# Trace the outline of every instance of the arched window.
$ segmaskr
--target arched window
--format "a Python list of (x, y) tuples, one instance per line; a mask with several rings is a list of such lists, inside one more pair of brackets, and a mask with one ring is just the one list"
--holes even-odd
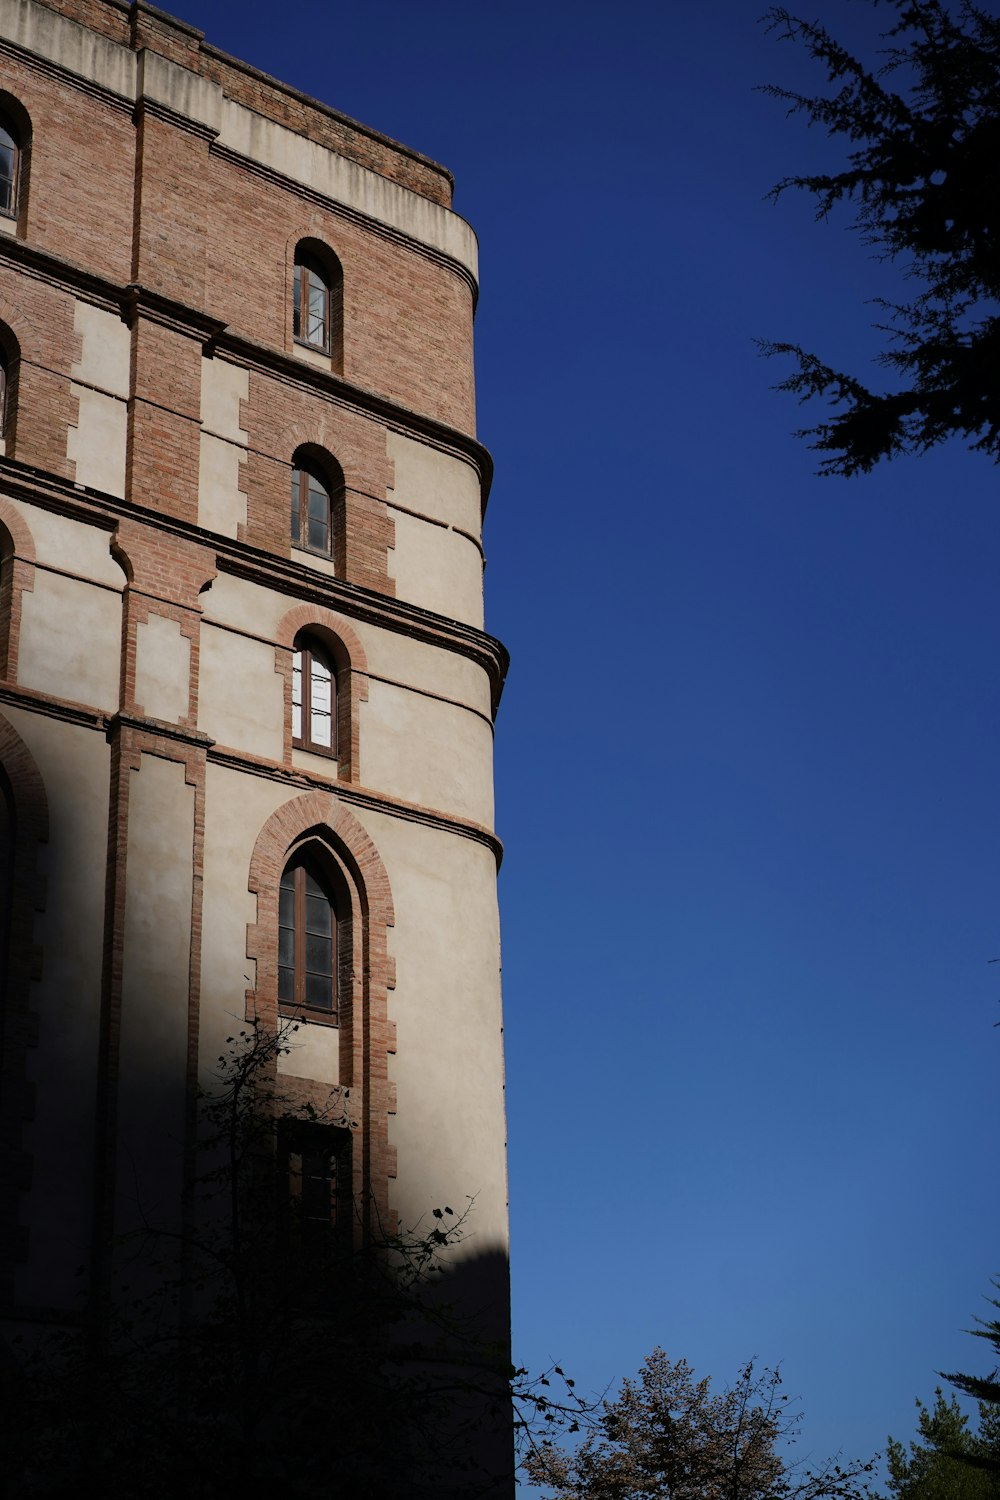
[(11, 456), (17, 410), (17, 399), (19, 364), (19, 348), (9, 328), (0, 323), (0, 454)]
[(338, 1018), (338, 921), (332, 891), (319, 862), (304, 852), (293, 857), (286, 866), (280, 882), (279, 903), (278, 1001), (283, 1011), (317, 1016), (336, 1023)]
[(342, 369), (343, 317), (343, 272), (337, 256), (320, 240), (302, 240), (296, 248), (294, 262), (293, 307), (293, 341), (308, 350), (330, 356), (332, 368)]
[(5, 118), (0, 115), (0, 213), (12, 218), (17, 216), (20, 172), (22, 154), (17, 141)]
[(329, 556), (332, 551), (332, 499), (329, 486), (315, 465), (307, 466), (300, 459), (296, 459), (292, 474), (291, 509), (291, 545)]
[(327, 272), (316, 255), (301, 250), (296, 255), (294, 270), (294, 292), (293, 333), (296, 340), (325, 353), (331, 353), (331, 316), (332, 290)]
[(323, 647), (313, 636), (307, 634), (297, 637), (293, 658), (292, 709), (292, 739), (296, 746), (336, 755), (338, 746), (337, 723), (337, 678), (335, 665)]

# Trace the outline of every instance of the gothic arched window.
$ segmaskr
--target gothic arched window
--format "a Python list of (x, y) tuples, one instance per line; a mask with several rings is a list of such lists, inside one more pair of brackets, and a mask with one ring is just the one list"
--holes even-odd
[(338, 920), (331, 886), (318, 861), (300, 852), (286, 866), (280, 882), (279, 901), (278, 1000), (282, 1011), (307, 1015), (311, 1013), (336, 1022), (338, 1018)]

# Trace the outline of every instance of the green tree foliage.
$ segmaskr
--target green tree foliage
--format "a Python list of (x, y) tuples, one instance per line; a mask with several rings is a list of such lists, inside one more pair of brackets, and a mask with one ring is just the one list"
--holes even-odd
[[(986, 1340), (991, 1346), (997, 1358), (997, 1365), (990, 1376), (980, 1377), (957, 1373), (948, 1374), (944, 1377), (960, 1391), (978, 1401), (982, 1406), (987, 1407), (1000, 1424), (1000, 1319), (977, 1319), (978, 1327), (969, 1331), (976, 1337)], [(1000, 1309), (1000, 1300), (991, 1297), (986, 1299), (993, 1308)], [(999, 1467), (1000, 1446), (990, 1467)], [(1000, 1291), (1000, 1281), (994, 1281), (994, 1288)]]
[(894, 17), (875, 67), (858, 60), (821, 25), (774, 6), (766, 22), (780, 37), (800, 45), (826, 73), (830, 92), (812, 97), (772, 85), (763, 90), (849, 148), (842, 170), (787, 177), (771, 191), (775, 199), (791, 187), (813, 194), (820, 219), (843, 203), (854, 207), (856, 227), (877, 258), (896, 263), (912, 296), (901, 302), (875, 298), (885, 342), (880, 362), (888, 373), (887, 390), (874, 390), (856, 375), (839, 371), (796, 343), (762, 342), (764, 353), (793, 356), (798, 368), (779, 386), (803, 400), (825, 399), (832, 415), (802, 433), (823, 456), (819, 472), (846, 476), (869, 471), (880, 459), (926, 451), (954, 435), (1000, 462), (1000, 93), (1000, 18), (966, 0), (885, 0)]
[(933, 1407), (929, 1407), (918, 1400), (918, 1439), (906, 1446), (891, 1437), (887, 1446), (888, 1491), (896, 1500), (997, 1500), (1000, 1495), (1000, 1406), (979, 1405), (978, 1425), (973, 1427), (954, 1396), (946, 1399), (940, 1388), (936, 1390)]
[(625, 1379), (616, 1400), (605, 1402), (594, 1428), (575, 1451), (563, 1451), (553, 1440), (538, 1445), (525, 1463), (534, 1484), (548, 1487), (558, 1500), (740, 1500), (856, 1500), (869, 1494), (865, 1478), (873, 1463), (830, 1464), (816, 1472), (788, 1462), (785, 1451), (801, 1420), (782, 1390), (778, 1373), (746, 1364), (733, 1386), (714, 1393), (708, 1379), (697, 1380), (686, 1360), (671, 1361), (660, 1348), (648, 1356), (636, 1380)]

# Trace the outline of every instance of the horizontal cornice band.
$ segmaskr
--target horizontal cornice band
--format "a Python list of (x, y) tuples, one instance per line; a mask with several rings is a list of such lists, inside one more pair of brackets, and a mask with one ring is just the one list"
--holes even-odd
[(488, 450), (471, 436), (303, 360), (230, 331), (227, 324), (208, 314), (134, 282), (123, 286), (13, 237), (0, 236), (0, 263), (7, 261), (69, 292), (80, 293), (106, 308), (117, 310), (128, 324), (138, 316), (149, 317), (199, 341), (209, 354), (225, 354), (246, 367), (271, 374), (309, 390), (322, 391), (342, 405), (374, 418), (383, 424), (469, 462), (479, 475), (482, 513), (484, 517), (493, 476), (493, 460)]
[(122, 518), (134, 519), (213, 552), (219, 570), (282, 593), (302, 603), (315, 603), (357, 620), (451, 651), (475, 662), (485, 671), (490, 682), (492, 713), (496, 715), (510, 658), (504, 644), (486, 632), (434, 612), (326, 574), (306, 573), (299, 564), (233, 539), (222, 537), (162, 512), (137, 506), (126, 500), (71, 483), (10, 458), (0, 457), (0, 479), (4, 492), (48, 510), (87, 519), (111, 532)]

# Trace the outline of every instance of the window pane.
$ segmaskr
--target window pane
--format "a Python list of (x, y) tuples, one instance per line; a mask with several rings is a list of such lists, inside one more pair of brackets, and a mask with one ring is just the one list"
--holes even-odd
[(329, 1011), (333, 1011), (332, 990), (332, 978), (327, 975), (306, 974), (305, 1004), (311, 1008)]
[(301, 337), (301, 307), (302, 285), (302, 269), (297, 263), (294, 268), (293, 332), (294, 337)]
[(306, 933), (322, 936), (328, 940), (332, 929), (330, 904), (324, 895), (315, 896), (309, 895), (306, 900), (305, 925)]
[(308, 526), (308, 544), (309, 548), (316, 551), (329, 552), (329, 528), (325, 520), (319, 520), (310, 516)]
[(289, 968), (294, 966), (294, 929), (282, 926), (279, 930), (279, 965)]
[(298, 650), (293, 656), (292, 711), (292, 720), (293, 738), (302, 738), (302, 705), (303, 701), (302, 678), (302, 653)]
[(13, 214), (15, 207), (15, 199), (17, 152), (12, 138), (6, 130), (0, 127), (0, 211)]
[(300, 539), (300, 470), (294, 470), (292, 477), (291, 500), (291, 536), (294, 543), (298, 543)]
[(326, 334), (328, 295), (325, 285), (319, 281), (314, 272), (308, 275), (308, 326), (307, 341), (325, 349), (327, 340)]
[(310, 516), (325, 519), (328, 513), (329, 503), (329, 495), (325, 485), (317, 478), (310, 474), (308, 478), (308, 503)]
[(332, 941), (329, 935), (318, 935), (311, 933), (306, 934), (306, 972), (330, 978), (332, 971)]
[(294, 1003), (294, 977), (292, 967), (279, 967), (278, 974), (278, 996), (280, 1002)]

